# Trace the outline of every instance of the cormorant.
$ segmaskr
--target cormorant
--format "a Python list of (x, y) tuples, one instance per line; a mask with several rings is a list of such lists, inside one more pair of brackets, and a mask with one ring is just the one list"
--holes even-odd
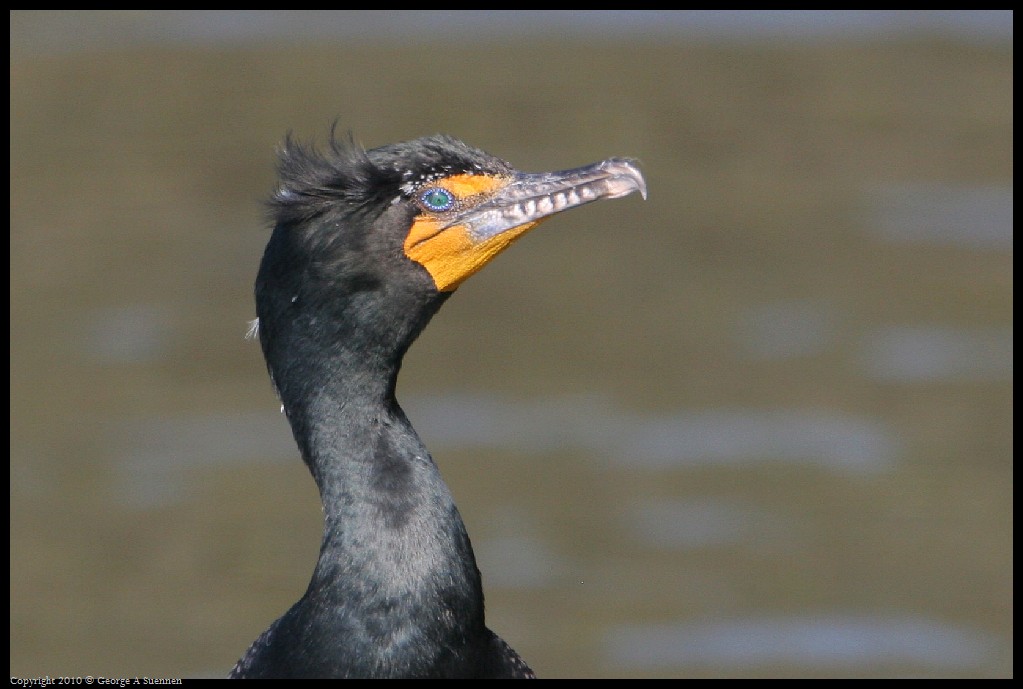
[(615, 158), (567, 171), (532, 174), (517, 172), (511, 165), (449, 136), (437, 135), (367, 150), (332, 135), (323, 151), (287, 138), (279, 150), (279, 185), (270, 203), (275, 225), (260, 264), (255, 290), (259, 336), (266, 363), (302, 457), (319, 488), (326, 522), (318, 561), (304, 597), (259, 636), (229, 674), (234, 678), (281, 677), (413, 678), (417, 677), (534, 678), (534, 672), (505, 642), (486, 627), (480, 575), (465, 527), (439, 471), (394, 397), (396, 381), (405, 352), (454, 289), (545, 217), (589, 202), (646, 191), (644, 178), (631, 160)]

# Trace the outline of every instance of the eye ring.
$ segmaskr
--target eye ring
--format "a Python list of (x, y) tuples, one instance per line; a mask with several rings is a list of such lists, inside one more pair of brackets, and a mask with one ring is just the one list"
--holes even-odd
[(455, 204), (455, 196), (449, 191), (441, 187), (431, 187), (419, 193), (418, 198), (423, 208), (432, 212), (443, 212), (451, 209)]

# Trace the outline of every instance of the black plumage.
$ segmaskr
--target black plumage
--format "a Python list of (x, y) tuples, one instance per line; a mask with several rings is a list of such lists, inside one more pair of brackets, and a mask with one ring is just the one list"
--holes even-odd
[(302, 457), (318, 484), (326, 522), (319, 558), (306, 594), (254, 642), (232, 671), (231, 677), (533, 677), (532, 671), (510, 647), (485, 626), (481, 579), (465, 527), (438, 469), (394, 397), (396, 381), (404, 353), (455, 288), (515, 238), (544, 217), (582, 203), (646, 190), (641, 175), (630, 162), (616, 159), (562, 173), (522, 175), (505, 162), (447, 136), (435, 136), (369, 150), (333, 138), (324, 152), (286, 140), (279, 158), (280, 185), (270, 202), (275, 226), (261, 262), (255, 288), (259, 337), (268, 367)]

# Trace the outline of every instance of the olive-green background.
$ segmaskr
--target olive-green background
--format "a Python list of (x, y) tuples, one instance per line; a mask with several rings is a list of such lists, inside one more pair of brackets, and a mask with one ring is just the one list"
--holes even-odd
[[(923, 35), (870, 39), (712, 41), (678, 37), (422, 37), (385, 42), (338, 40), (106, 45), (103, 49), (34, 51), (20, 40), (41, 18), (11, 14), (11, 674), (16, 676), (222, 676), (261, 630), (302, 594), (318, 552), (321, 514), (316, 491), (279, 416), (257, 345), (242, 336), (253, 313), (251, 286), (267, 232), (262, 202), (273, 186), (273, 148), (287, 131), (322, 143), (334, 119), (367, 147), (438, 132), (454, 134), (529, 171), (573, 167), (617, 154), (639, 159), (650, 195), (588, 206), (547, 222), (462, 286), (407, 357), (398, 392), (428, 410), (433, 395), (471, 394), (519, 410), (598, 408), (621, 419), (667, 419), (714, 411), (785, 411), (866, 420), (892, 441), (883, 463), (848, 472), (808, 458), (641, 466), (586, 445), (458, 444), (416, 422), (455, 495), (480, 554), (490, 623), (544, 677), (773, 676), (1012, 676), (1012, 346), (995, 350), (992, 374), (900, 380), (875, 373), (865, 343), (894, 327), (1012, 333), (1012, 243), (894, 242), (875, 230), (887, 190), (924, 186), (1007, 189), (1013, 182), (1012, 44)], [(842, 619), (920, 620), (975, 648), (961, 662), (883, 651), (854, 662), (780, 654), (743, 662), (741, 633), (734, 657), (633, 663), (616, 643), (625, 630), (838, 616)], [(634, 515), (648, 504), (698, 505), (712, 499), (776, 521), (742, 520), (731, 539), (676, 548), (636, 531)], [(808, 350), (774, 357), (753, 354), (742, 324), (771, 304), (809, 304), (824, 322)]]

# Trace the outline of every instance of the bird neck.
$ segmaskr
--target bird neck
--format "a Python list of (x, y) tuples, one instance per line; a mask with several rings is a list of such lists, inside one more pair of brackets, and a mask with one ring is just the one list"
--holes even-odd
[[(474, 556), (462, 519), (435, 463), (396, 402), (380, 405), (336, 398), (326, 390), (319, 397), (288, 417), (294, 427), (315, 418), (302, 451), (317, 483), (324, 509), (324, 532), (319, 559), (309, 590), (329, 591), (359, 588), (345, 600), (345, 607), (357, 600), (368, 606), (400, 604), (432, 610), (440, 599), (454, 603), (455, 609), (446, 612), (482, 623), (482, 590)], [(368, 600), (365, 591), (373, 592)]]
[[(431, 309), (420, 311), (419, 319), (401, 324), (359, 322), (354, 316), (367, 310), (303, 313), (294, 318), (262, 322), (260, 328), (288, 324), (263, 341), (269, 367), (301, 453), (319, 488), (324, 510), (324, 533), (318, 562), (305, 597), (297, 606), (311, 627), (322, 630), (324, 638), (345, 638), (353, 646), (364, 640), (362, 652), (380, 658), (404, 653), (398, 646), (437, 656), (443, 647), (458, 649), (485, 633), (481, 579), (466, 531), (453, 499), (434, 462), (393, 396), (403, 354), (444, 299), (438, 299)], [(375, 631), (370, 638), (365, 629), (369, 623)]]

